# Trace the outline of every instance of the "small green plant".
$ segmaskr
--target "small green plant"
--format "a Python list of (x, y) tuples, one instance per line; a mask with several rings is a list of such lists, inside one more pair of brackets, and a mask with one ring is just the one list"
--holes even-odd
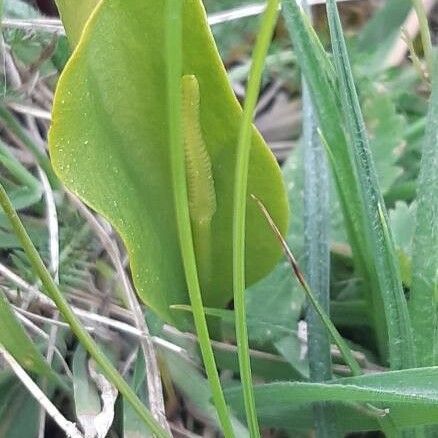
[[(166, 0), (158, 3), (133, 0), (56, 0), (72, 52), (56, 86), (49, 137), (50, 161), (33, 136), (45, 125), (17, 117), (12, 110), (17, 91), (7, 88), (0, 109), (0, 120), (7, 133), (6, 140), (26, 149), (36, 164), (37, 177), (11, 145), (0, 143), (0, 246), (10, 257), (12, 268), (0, 263), (0, 274), (8, 280), (0, 293), (0, 353), (35, 397), (38, 393), (26, 373), (38, 378), (39, 387), (50, 396), (38, 400), (59, 426), (74, 436), (104, 436), (109, 432), (124, 438), (204, 433), (209, 428), (227, 438), (260, 437), (274, 432), (288, 437), (307, 436), (312, 430), (317, 438), (380, 431), (388, 437), (432, 438), (438, 431), (437, 297), (438, 280), (438, 57), (431, 43), (425, 12), (420, 1), (389, 0), (357, 37), (346, 43), (335, 0), (326, 0), (331, 54), (314, 31), (309, 9), (296, 0), (269, 0), (262, 15), (250, 64), (243, 109), (235, 97), (212, 36), (201, 0)], [(302, 70), (303, 141), (281, 168), (253, 124), (269, 45), (282, 36), (275, 34), (280, 9), (295, 52), (282, 67)], [(384, 63), (411, 8), (419, 15), (424, 61), (414, 52), (415, 66), (387, 69)], [(38, 405), (22, 402), (22, 392), (14, 393), (17, 379), (6, 371), (0, 371), (0, 435), (15, 437), (23, 431), (5, 420), (15, 406), (30, 406), (28, 436), (38, 429)], [(87, 294), (73, 292), (84, 287), (83, 268), (92, 270), (98, 286), (108, 292), (102, 314), (79, 308)], [(137, 296), (133, 294), (116, 241), (77, 198), (60, 196), (66, 187), (111, 224), (124, 243)], [(129, 357), (89, 321), (138, 337), (142, 350), (128, 338)], [(66, 420), (63, 402), (52, 402), (55, 387), (74, 403), (79, 429)], [(45, 309), (37, 314), (14, 288), (40, 299)], [(49, 225), (43, 233), (30, 215), (40, 215), (47, 204)], [(64, 210), (72, 201), (87, 221), (77, 224)], [(179, 405), (182, 414), (178, 425), (165, 415), (163, 407)], [(57, 225), (68, 229), (68, 243), (60, 252)], [(95, 248), (90, 234), (96, 233), (108, 258)], [(63, 263), (77, 257), (73, 268), (65, 269)], [(197, 422), (182, 421), (193, 411)], [(124, 403), (115, 403), (119, 391)], [(416, 89), (430, 96), (429, 103)], [(98, 252), (94, 265), (88, 260)]]

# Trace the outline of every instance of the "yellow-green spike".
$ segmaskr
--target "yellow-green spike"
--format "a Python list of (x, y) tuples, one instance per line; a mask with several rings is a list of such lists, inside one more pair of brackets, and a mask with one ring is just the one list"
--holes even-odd
[(210, 278), (212, 258), (211, 249), (211, 222), (216, 210), (216, 197), (210, 157), (203, 139), (200, 121), (200, 97), (199, 84), (195, 75), (185, 75), (182, 79), (182, 93), (183, 97), (182, 114), (186, 168), (186, 173), (190, 216), (199, 278), (203, 288), (207, 286)]

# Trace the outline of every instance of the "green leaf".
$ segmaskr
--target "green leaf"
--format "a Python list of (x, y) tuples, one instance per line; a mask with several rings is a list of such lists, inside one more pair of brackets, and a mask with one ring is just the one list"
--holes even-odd
[(372, 73), (381, 70), (387, 66), (386, 61), (389, 54), (400, 36), (400, 30), (412, 7), (412, 0), (388, 0), (384, 5), (381, 10), (376, 13), (360, 33), (357, 39), (358, 61), (363, 64), (362, 68), (368, 72)]
[(56, 4), (58, 8), (69, 41), (72, 47), (75, 47), (78, 43), (83, 30), (87, 21), (93, 10), (98, 4), (99, 0), (77, 0), (73, 2), (70, 0), (56, 0)]
[(395, 104), (391, 99), (390, 93), (384, 89), (382, 84), (377, 84), (365, 83), (360, 89), (361, 95), (364, 97), (362, 103), (363, 109), (363, 113), (369, 133), (369, 146), (372, 153), (378, 178), (380, 188), (384, 194), (389, 190), (403, 170), (397, 165), (397, 161), (403, 150), (404, 140), (404, 127), (407, 121), (396, 112)]
[(11, 378), (9, 385), (0, 385), (0, 436), (11, 438), (34, 437), (38, 435), (39, 421), (40, 405), (29, 393), (27, 389), (17, 379)]
[[(162, 353), (173, 381), (183, 395), (210, 424), (219, 430), (219, 422), (215, 408), (210, 402), (211, 396), (211, 392), (207, 381), (196, 368), (193, 364), (177, 355), (168, 351)], [(247, 429), (234, 417), (231, 417), (232, 424), (236, 437), (240, 437), (245, 438), (249, 436)]]
[[(0, 164), (6, 168), (8, 173), (12, 176), (14, 181), (9, 183), (11, 187), (8, 191), (14, 206), (17, 210), (24, 209), (40, 201), (42, 194), (42, 190), (40, 182), (16, 159), (5, 144), (0, 141)], [(0, 216), (4, 216), (2, 212)]]
[[(60, 80), (55, 100), (50, 138), (51, 157), (55, 169), (66, 185), (111, 222), (121, 235), (128, 249), (135, 285), (142, 299), (169, 322), (176, 318), (169, 310), (169, 305), (189, 303), (178, 243), (171, 179), (166, 101), (165, 66), (162, 47), (164, 36), (164, 5), (162, 1), (146, 5), (133, 0), (104, 0), (93, 13), (81, 40)], [(217, 210), (211, 225), (213, 265), (210, 286), (203, 290), (204, 306), (222, 307), (231, 299), (232, 281), (231, 247), (232, 231), (232, 189), (234, 181), (235, 154), (241, 117), (241, 110), (231, 89), (208, 28), (201, 3), (197, 0), (184, 2), (183, 57), (183, 74), (195, 74), (200, 86), (200, 122), (203, 136), (211, 161), (217, 201)], [(287, 207), (279, 168), (259, 134), (253, 130), (249, 178), (249, 192), (261, 197), (283, 231), (287, 223)], [(274, 236), (253, 202), (248, 201), (247, 224), (247, 284), (254, 282), (270, 271), (279, 257), (280, 250)]]
[[(150, 429), (144, 424), (136, 413), (125, 399), (123, 402), (123, 434), (124, 438), (138, 438), (151, 436)], [(146, 390), (145, 375), (145, 366), (144, 359), (142, 354), (138, 354), (133, 373), (131, 384), (131, 386), (145, 405), (148, 405), (148, 396)]]
[(417, 357), (419, 365), (426, 366), (434, 365), (437, 360), (437, 315), (436, 311), (438, 296), (438, 171), (438, 57), (435, 53), (435, 59), (432, 84), (432, 93), (427, 121), (426, 136), (423, 147), (421, 165), (418, 186), (416, 224), (413, 244), (412, 263), (412, 281), (410, 305), (410, 311), (414, 332)]
[[(427, 368), (371, 374), (356, 377), (333, 380), (329, 383), (281, 382), (255, 386), (255, 393), (259, 417), (266, 426), (274, 425), (278, 427), (304, 429), (311, 426), (311, 420), (308, 404), (313, 402), (324, 401), (330, 401), (336, 404), (336, 416), (339, 426), (345, 431), (374, 430), (379, 429), (377, 416), (370, 416), (370, 412), (351, 405), (351, 403), (374, 403), (388, 409), (394, 422), (400, 429), (414, 426), (436, 424), (438, 409), (438, 389), (436, 385), (438, 374), (438, 367)], [(239, 388), (226, 390), (227, 399), (240, 415), (244, 410)]]
[[(333, 66), (328, 66), (330, 62), (327, 55), (321, 51), (317, 38), (295, 0), (286, 0), (283, 4), (283, 11), (288, 29), (294, 44), (294, 49), (310, 91), (320, 128), (327, 143), (335, 148), (332, 152), (334, 157), (331, 163), (345, 225), (353, 251), (357, 268), (367, 283), (372, 283), (374, 272), (366, 253), (364, 233), (360, 228), (361, 220), (360, 198), (346, 137), (343, 127), (343, 121), (340, 111), (340, 106), (338, 92), (333, 86), (334, 78)], [(383, 309), (382, 299), (378, 290), (373, 283), (367, 298), (372, 309), (372, 317), (380, 351), (385, 354), (387, 341), (386, 336), (386, 319)], [(338, 228), (341, 224), (336, 210), (335, 221)]]
[(61, 382), (60, 378), (49, 366), (42, 355), (28, 335), (22, 325), (16, 317), (12, 309), (10, 304), (1, 291), (0, 293), (0, 342), (5, 348), (20, 364), (24, 368), (41, 376), (48, 377), (56, 381)]
[(85, 432), (91, 436), (95, 436), (97, 432), (95, 423), (95, 419), (101, 411), (101, 404), (98, 390), (90, 378), (87, 365), (88, 361), (88, 357), (87, 353), (82, 346), (79, 345), (74, 353), (73, 358), (72, 370), (73, 374), (74, 405), (77, 418)]
[[(371, 304), (375, 327), (379, 342), (380, 351), (385, 355), (386, 345), (389, 340), (391, 364), (394, 368), (412, 365), (413, 349), (406, 306), (396, 264), (380, 192), (377, 183), (368, 146), (363, 143), (365, 131), (363, 121), (358, 125), (360, 111), (355, 94), (340, 23), (333, 23), (334, 5), (328, 2), (330, 8), (331, 26), (334, 31), (333, 44), (339, 79), (341, 86), (339, 90), (333, 89), (333, 73), (325, 54), (326, 61), (321, 61), (322, 54), (295, 0), (287, 0), (284, 4), (284, 11), (289, 30), (293, 37), (297, 55), (309, 86), (322, 133), (326, 141), (344, 215), (344, 219), (358, 270), (363, 277)], [(348, 127), (348, 137), (344, 128), (344, 116)], [(356, 144), (354, 149), (350, 143)]]
[(390, 215), (391, 227), (393, 231), (394, 239), (399, 260), (400, 269), (404, 285), (411, 288), (412, 280), (412, 246), (415, 228), (416, 204), (415, 202), (408, 206), (405, 202), (396, 202), (394, 209), (391, 209), (389, 213)]

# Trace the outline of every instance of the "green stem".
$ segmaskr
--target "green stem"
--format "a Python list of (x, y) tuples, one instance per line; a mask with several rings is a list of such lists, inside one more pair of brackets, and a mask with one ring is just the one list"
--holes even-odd
[(247, 189), (247, 182), (252, 132), (252, 121), (259, 93), (262, 74), (267, 51), (271, 40), (278, 13), (279, 0), (269, 0), (262, 22), (254, 51), (243, 112), (243, 116), (239, 139), (236, 164), (234, 198), (233, 231), (233, 284), (236, 334), (240, 369), (246, 414), (251, 438), (260, 436), (256, 412), (253, 388), (246, 321), (245, 300), (245, 232)]
[(429, 27), (428, 18), (424, 7), (423, 0), (411, 0), (414, 8), (417, 15), (420, 27), (420, 32), (423, 48), (424, 54), (426, 61), (428, 69), (429, 75), (432, 75), (433, 62), (432, 45), (431, 36)]
[(171, 152), (171, 162), (173, 181), (173, 188), (179, 239), (188, 290), (192, 307), (194, 320), (207, 377), (211, 388), (213, 399), (224, 434), (226, 438), (234, 437), (230, 416), (223, 393), (210, 340), (202, 299), (198, 276), (193, 240), (189, 210), (185, 160), (182, 127), (182, 92), (181, 88), (182, 70), (182, 50), (181, 46), (182, 24), (182, 0), (166, 0), (166, 18), (167, 83), (169, 118), (169, 137)]
[(167, 433), (154, 418), (151, 413), (142, 403), (128, 384), (99, 348), (93, 339), (83, 327), (80, 321), (73, 312), (48, 271), (26, 231), (15, 210), (3, 186), (0, 183), (0, 204), (9, 220), (30, 262), (33, 269), (40, 279), (47, 293), (54, 302), (59, 311), (81, 344), (100, 367), (108, 380), (113, 384), (132, 406), (139, 416), (158, 438), (170, 438)]

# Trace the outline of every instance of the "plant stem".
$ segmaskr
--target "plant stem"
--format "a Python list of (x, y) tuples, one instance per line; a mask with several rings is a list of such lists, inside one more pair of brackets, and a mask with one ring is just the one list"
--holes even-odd
[(213, 399), (224, 434), (226, 438), (234, 437), (230, 416), (223, 393), (217, 369), (204, 312), (195, 256), (189, 211), (183, 138), (182, 131), (182, 91), (181, 87), (182, 75), (182, 0), (166, 0), (166, 18), (167, 83), (168, 99), (169, 137), (171, 152), (171, 160), (174, 197), (179, 238), (186, 280), (192, 308), (194, 321), (199, 341), (200, 348), (207, 376), (211, 389)]
[(430, 78), (432, 74), (433, 64), (432, 44), (430, 31), (429, 27), (428, 18), (424, 7), (423, 0), (411, 0), (414, 8), (417, 15), (420, 27), (420, 32), (423, 48), (425, 58)]
[(131, 388), (103, 353), (93, 339), (86, 331), (79, 320), (75, 315), (45, 266), (43, 262), (12, 205), (10, 200), (3, 186), (0, 183), (0, 204), (11, 224), (27, 256), (34, 271), (40, 279), (47, 293), (55, 303), (59, 311), (77, 338), (90, 355), (100, 367), (106, 377), (120, 392), (132, 406), (139, 416), (158, 438), (170, 438), (167, 433), (153, 417), (151, 413), (142, 403)]
[(258, 97), (265, 58), (272, 36), (278, 13), (279, 0), (269, 0), (264, 15), (254, 51), (243, 112), (243, 116), (238, 145), (235, 176), (233, 227), (233, 284), (235, 315), (235, 322), (240, 372), (242, 383), (246, 415), (251, 437), (259, 437), (260, 435), (256, 412), (252, 381), (246, 321), (245, 300), (245, 236), (248, 170), (251, 145), (252, 127), (252, 121)]

